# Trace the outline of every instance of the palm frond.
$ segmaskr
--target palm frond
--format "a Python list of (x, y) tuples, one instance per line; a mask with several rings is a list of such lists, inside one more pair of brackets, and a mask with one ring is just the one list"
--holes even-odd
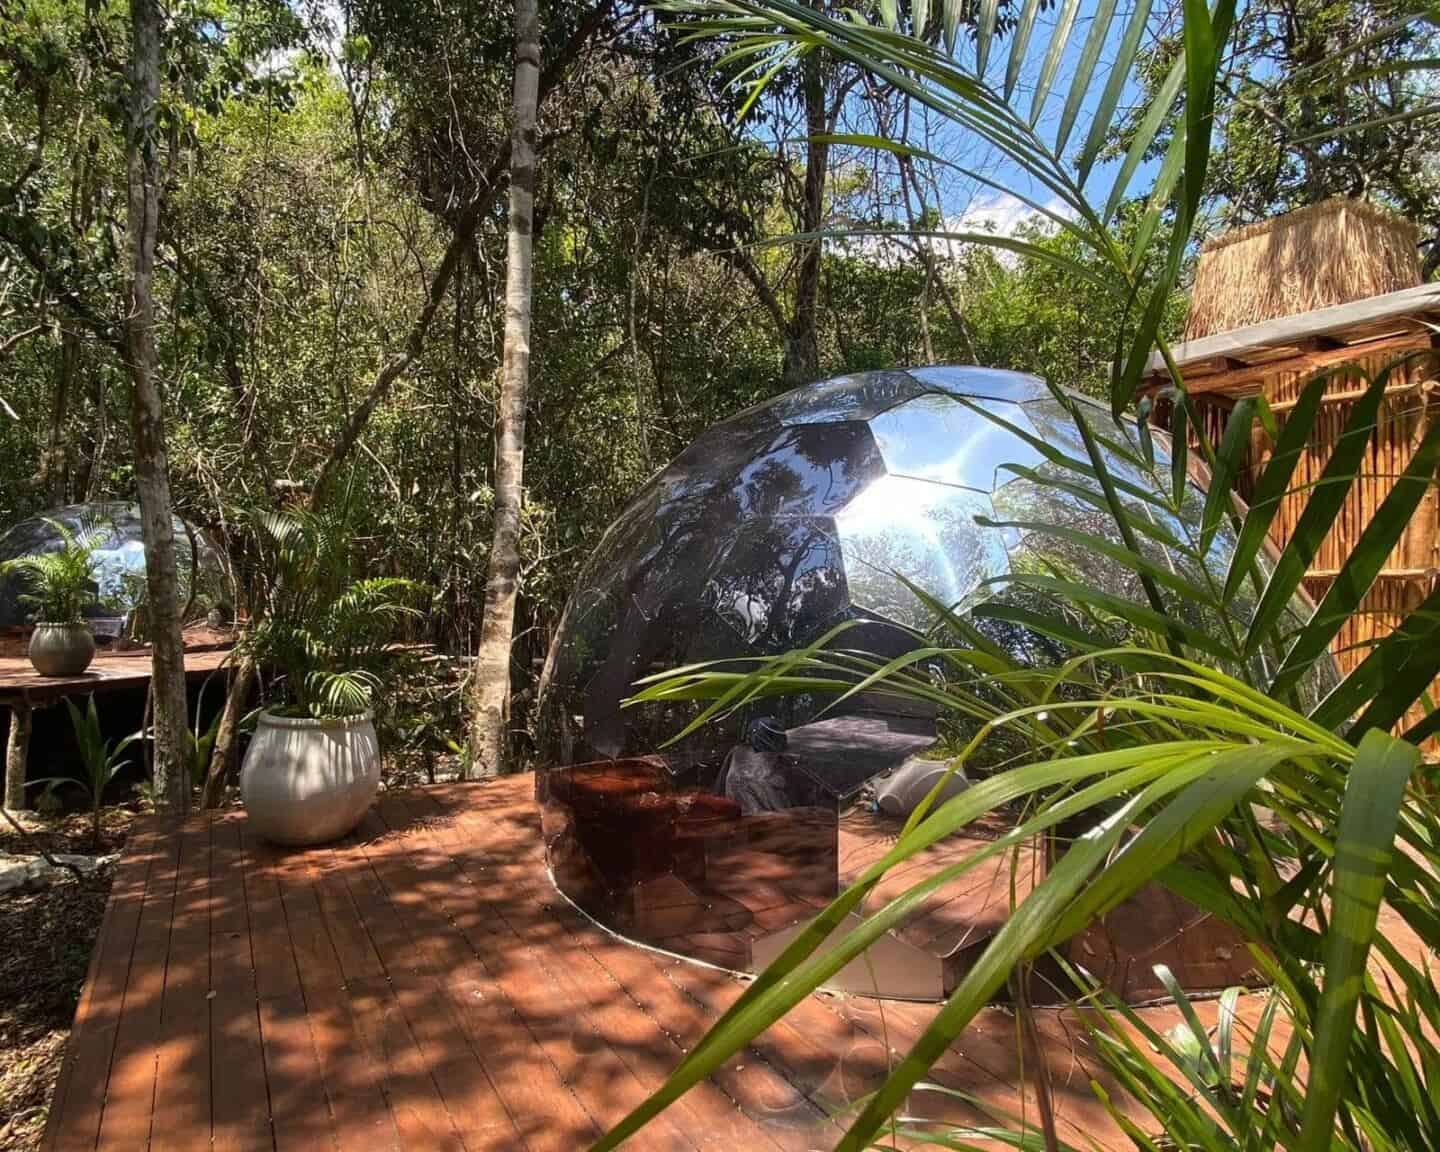
[[(896, 5), (883, 5), (872, 21), (855, 9), (838, 19), (798, 0), (660, 0), (655, 7), (670, 14), (685, 39), (724, 39), (732, 50), (771, 57), (773, 66), (748, 72), (739, 82), (748, 88), (747, 107), (782, 74), (784, 63), (817, 52), (870, 74), (876, 81), (986, 143), (1042, 191), (1036, 202), (1054, 201), (1054, 213), (1106, 270), (1099, 287), (1122, 301), (1134, 301), (1142, 287), (1137, 271), (1150, 264), (1145, 254), (1166, 201), (1176, 210), (1169, 256), (1134, 323), (1129, 353), (1112, 384), (1112, 402), (1117, 412), (1133, 397), (1149, 350), (1158, 340), (1163, 307), (1179, 273), (1180, 261), (1196, 217), (1210, 146), (1209, 118), (1219, 54), (1229, 34), (1234, 0), (1218, 0), (1213, 12), (1195, 0), (1185, 7), (1184, 53), (1137, 128), (1131, 150), (1102, 206), (1092, 202), (1084, 189), (1103, 145), (1116, 130), (1122, 94), (1132, 85), (1152, 5), (1145, 0), (1129, 15), (1114, 60), (1102, 62), (1103, 48), (1116, 15), (1113, 2), (1100, 0), (1084, 44), (1072, 52), (1080, 12), (1076, 0), (1062, 0), (1053, 25), (1037, 36), (1038, 2), (1024, 0), (1012, 29), (1003, 80), (997, 88), (988, 79), (988, 62), (997, 24), (997, 4), (983, 0), (975, 11), (975, 53), (954, 32), (963, 16), (960, 4), (946, 6), (938, 39), (929, 34), (928, 6), (912, 6), (907, 29)], [(1155, 216), (1134, 250), (1121, 245), (1109, 226), (1145, 154), (1167, 124), (1184, 140), (1164, 174), (1168, 186), (1152, 205)], [(1025, 108), (1018, 106), (1019, 77), (1033, 62), (1038, 77)], [(1058, 125), (1053, 139), (1044, 139), (1038, 129), (1058, 102)], [(967, 242), (1013, 247), (1014, 239), (976, 233)], [(1065, 150), (1076, 129), (1084, 132), (1084, 145), (1072, 163)], [(1055, 85), (1062, 60), (1076, 59), (1068, 86)], [(1094, 274), (1075, 260), (1073, 271)]]

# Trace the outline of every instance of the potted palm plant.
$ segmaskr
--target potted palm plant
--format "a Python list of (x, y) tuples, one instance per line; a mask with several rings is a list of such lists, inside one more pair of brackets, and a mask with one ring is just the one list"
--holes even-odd
[(252, 517), (263, 570), (259, 600), (263, 611), (245, 639), (259, 665), (276, 674), (277, 699), (261, 712), (241, 769), (241, 792), (252, 828), (263, 837), (289, 846), (330, 841), (350, 831), (368, 808), (380, 784), (380, 756), (372, 715), (373, 700), (393, 655), (392, 642), (401, 619), (418, 614), (411, 603), (422, 586), (399, 578), (354, 578), (349, 535), (343, 520), (320, 512), (261, 512)]
[(37, 608), (37, 620), (29, 644), (29, 657), (37, 672), (46, 677), (69, 677), (81, 675), (89, 666), (95, 654), (94, 638), (82, 615), (85, 609), (98, 601), (96, 576), (99, 563), (95, 554), (109, 534), (106, 525), (89, 525), (74, 533), (57, 519), (45, 521), (60, 536), (63, 546), (55, 551), (23, 556), (0, 564), (0, 575), (18, 577), (27, 586), (18, 599)]

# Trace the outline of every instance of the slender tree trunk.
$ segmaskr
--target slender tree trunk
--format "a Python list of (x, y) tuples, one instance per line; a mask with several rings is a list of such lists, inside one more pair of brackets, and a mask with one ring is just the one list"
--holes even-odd
[(539, 19), (536, 0), (515, 0), (516, 52), (510, 180), (510, 209), (506, 281), (506, 319), (501, 387), (496, 422), (494, 531), (488, 565), (485, 605), (476, 663), (470, 774), (474, 776), (496, 773), (503, 767), (508, 741), (511, 648), (520, 564), (519, 534), (523, 484), (524, 431), (529, 378), (533, 272), (532, 260), (536, 166), (536, 122), (540, 61)]
[(208, 809), (217, 807), (223, 798), (227, 781), (231, 778), (237, 759), (239, 727), (257, 675), (257, 667), (253, 655), (242, 642), (236, 649), (242, 654), (228, 682), (224, 706), (212, 750), (211, 759), (203, 789), (201, 804)]
[(132, 415), (136, 477), (146, 558), (147, 612), (151, 635), (155, 744), (155, 784), (158, 803), (175, 812), (188, 808), (190, 788), (184, 747), (188, 721), (176, 558), (161, 391), (154, 338), (153, 272), (158, 225), (160, 175), (156, 126), (160, 94), (161, 14), (156, 0), (131, 0), (132, 54), (127, 149), (128, 173), (127, 253), (130, 279), (125, 296), (124, 357), (133, 388)]
[(26, 807), (26, 781), (27, 757), (32, 727), (32, 709), (29, 703), (23, 699), (15, 702), (10, 709), (10, 722), (6, 750), (4, 796), (4, 808), (11, 810), (19, 810)]
[[(811, 382), (819, 377), (818, 306), (823, 249), (821, 241), (817, 238), (804, 241), (796, 277), (794, 309), (784, 333), (784, 382), (789, 387)], [(803, 203), (801, 209), (801, 233), (812, 236), (820, 230), (824, 220), (824, 202), (828, 163), (829, 145), (822, 139), (830, 129), (823, 61), (818, 53), (809, 53), (803, 63), (803, 91), (808, 139)]]
[[(311, 489), (317, 495), (332, 481), (354, 448), (377, 407), (384, 401), (395, 382), (420, 358), (432, 323), (460, 261), (474, 241), (478, 224), (486, 217), (494, 202), (494, 191), (507, 167), (514, 172), (514, 160), (510, 142), (496, 151), (477, 186), (475, 198), (461, 213), (441, 261), (431, 276), (424, 306), (412, 324), (404, 347), (382, 365), (367, 393), (350, 413), (336, 437)], [(614, 14), (618, 0), (599, 0), (553, 57), (542, 75), (536, 66), (537, 103), (559, 85), (580, 53)], [(0, 237), (5, 221), (0, 218)]]
[(47, 447), (42, 458), (40, 473), (40, 486), (49, 505), (55, 507), (65, 504), (68, 491), (68, 451), (65, 434), (70, 398), (79, 360), (80, 342), (78, 334), (67, 327), (63, 333), (51, 410)]

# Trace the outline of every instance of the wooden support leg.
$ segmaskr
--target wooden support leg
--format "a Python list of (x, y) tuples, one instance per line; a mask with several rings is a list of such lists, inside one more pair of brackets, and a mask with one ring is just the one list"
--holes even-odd
[(26, 807), (26, 796), (25, 792), (27, 757), (32, 727), (32, 709), (29, 703), (23, 700), (14, 702), (11, 707), (9, 732), (6, 749), (4, 807), (9, 810), (19, 810)]

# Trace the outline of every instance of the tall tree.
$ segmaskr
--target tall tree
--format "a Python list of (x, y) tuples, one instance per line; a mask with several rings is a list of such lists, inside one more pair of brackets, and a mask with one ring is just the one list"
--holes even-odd
[(509, 716), (510, 654), (520, 567), (520, 519), (523, 490), (525, 417), (529, 385), (531, 319), (533, 304), (533, 238), (536, 171), (536, 125), (540, 72), (540, 29), (536, 0), (515, 0), (516, 45), (510, 173), (510, 201), (507, 245), (506, 302), (503, 366), (495, 429), (494, 529), (488, 564), (485, 605), (475, 669), (475, 690), (470, 773), (474, 775), (498, 772), (504, 764)]
[(154, 335), (155, 309), (153, 288), (160, 191), (157, 116), (160, 97), (162, 17), (156, 0), (131, 0), (132, 51), (127, 133), (127, 278), (122, 353), (132, 384), (132, 421), (136, 480), (146, 557), (147, 611), (152, 644), (152, 691), (154, 714), (156, 795), (164, 806), (180, 812), (188, 806), (190, 789), (184, 749), (188, 725), (178, 579), (165, 434), (163, 402)]
[[(1240, 0), (1236, 8), (1235, 32), (1217, 82), (1215, 152), (1205, 191), (1206, 201), (1231, 224), (1245, 224), (1336, 196), (1362, 197), (1390, 205), (1421, 225), (1433, 268), (1440, 265), (1440, 171), (1434, 160), (1440, 145), (1440, 102), (1436, 101), (1435, 60), (1440, 48), (1440, 8), (1411, 0)], [(1161, 36), (1139, 72), (1146, 101), (1159, 91), (1181, 48), (1177, 33)], [(1145, 105), (1143, 100), (1115, 140), (1126, 145)], [(1166, 24), (1176, 28), (1183, 4), (1177, 0), (1167, 6)], [(1157, 158), (1169, 144), (1169, 134), (1161, 133), (1149, 151)]]

